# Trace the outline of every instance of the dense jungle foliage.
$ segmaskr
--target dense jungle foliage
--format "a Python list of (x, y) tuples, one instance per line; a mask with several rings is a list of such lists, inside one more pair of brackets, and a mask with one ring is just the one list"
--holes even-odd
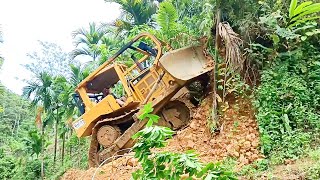
[[(87, 152), (89, 139), (85, 138), (78, 139), (69, 124), (80, 115), (72, 98), (75, 87), (97, 67), (106, 61), (127, 42), (141, 32), (149, 32), (174, 48), (178, 48), (200, 42), (204, 44), (216, 63), (216, 68), (211, 75), (211, 84), (218, 95), (213, 98), (219, 105), (213, 108), (213, 117), (208, 126), (213, 132), (219, 128), (218, 115), (223, 112), (218, 110), (224, 108), (229, 96), (239, 96), (251, 99), (260, 131), (261, 152), (265, 155), (265, 159), (243, 169), (238, 175), (267, 170), (271, 165), (284, 163), (287, 159), (297, 159), (309, 152), (320, 148), (320, 19), (320, 5), (319, 1), (277, 0), (198, 0), (167, 0), (163, 1), (135, 0), (106, 0), (106, 3), (112, 2), (120, 4), (122, 15), (112, 23), (100, 24), (93, 22), (87, 27), (80, 27), (72, 33), (75, 45), (73, 52), (65, 52), (56, 44), (40, 41), (41, 51), (28, 54), (33, 63), (24, 66), (33, 74), (32, 79), (27, 81), (28, 85), (24, 87), (22, 96), (13, 93), (0, 84), (0, 179), (57, 179), (69, 168), (87, 168)], [(308, 172), (307, 179), (320, 179), (320, 165), (316, 164)], [(91, 60), (86, 63), (80, 63), (77, 59), (80, 55)], [(120, 62), (129, 66), (134, 63), (124, 59)], [(116, 88), (115, 93), (120, 93), (121, 89)], [(203, 42), (203, 36), (207, 36), (207, 41)], [(0, 63), (7, 60), (0, 57)], [(144, 173), (140, 171), (134, 175), (140, 175)]]

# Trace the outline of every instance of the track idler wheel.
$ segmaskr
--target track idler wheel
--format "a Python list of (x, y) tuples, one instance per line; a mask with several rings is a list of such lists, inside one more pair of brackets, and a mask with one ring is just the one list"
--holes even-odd
[[(115, 141), (121, 134), (120, 129), (116, 126), (105, 125), (97, 129), (95, 129), (91, 137), (91, 142), (89, 150), (89, 167), (95, 167), (99, 165), (104, 159), (99, 155), (102, 150), (105, 149), (111, 149), (111, 147)], [(112, 152), (110, 150), (110, 154), (105, 152), (101, 154), (105, 156), (109, 157)]]
[(101, 145), (105, 148), (110, 147), (113, 143), (120, 135), (121, 133), (119, 128), (115, 126), (105, 125), (101, 127), (100, 127), (97, 133), (97, 139), (100, 145)]

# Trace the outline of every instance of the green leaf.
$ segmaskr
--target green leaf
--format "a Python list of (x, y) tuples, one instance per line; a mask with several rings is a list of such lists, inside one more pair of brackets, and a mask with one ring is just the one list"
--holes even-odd
[(306, 1), (308, 2), (304, 2), (299, 5), (294, 11), (294, 12), (293, 16), (297, 16), (296, 15), (301, 13), (302, 12), (306, 10), (303, 8), (310, 5), (314, 2), (310, 1)]
[(205, 180), (211, 180), (216, 179), (219, 177), (213, 174), (209, 173), (204, 179)]
[(273, 40), (273, 42), (276, 46), (280, 41), (280, 39), (278, 35), (274, 34), (271, 35), (271, 36)]
[(198, 178), (202, 177), (202, 176), (208, 172), (208, 171), (214, 167), (214, 164), (211, 162), (209, 163), (203, 168), (202, 169), (197, 175)]
[(296, 21), (300, 19), (304, 16), (315, 13), (320, 12), (320, 3), (316, 3), (308, 6), (308, 10), (305, 11), (301, 13), (297, 16), (294, 17), (289, 21), (292, 22)]
[(290, 124), (290, 122), (289, 118), (287, 114), (284, 114), (284, 123), (286, 131), (290, 133), (292, 131), (289, 122)]
[(153, 123), (157, 123), (160, 117), (157, 115), (152, 114), (148, 114), (147, 116)]
[(147, 102), (147, 104), (143, 106), (142, 111), (142, 115), (141, 113), (139, 117), (138, 118), (138, 119), (143, 120), (145, 119), (147, 115), (153, 111), (152, 104), (150, 101), (148, 104)]
[(153, 121), (152, 120), (148, 120), (147, 125), (146, 123), (146, 127), (151, 127), (153, 125)]
[(313, 64), (320, 66), (320, 61), (316, 61), (312, 63), (315, 63)]
[(299, 1), (296, 0), (291, 0), (289, 11), (289, 18), (292, 18), (294, 14), (294, 10), (295, 10), (297, 6), (297, 2)]
[(160, 136), (160, 131), (154, 131), (150, 137), (151, 138), (149, 139), (154, 141), (158, 140), (159, 134)]
[(288, 28), (291, 28), (299, 24), (305, 23), (305, 22), (317, 19), (320, 19), (320, 16), (316, 16), (312, 17), (304, 18), (300, 20), (294, 21), (294, 23), (289, 25)]
[(188, 167), (195, 168), (197, 167), (195, 163), (194, 163), (188, 159), (186, 159), (186, 164)]
[(307, 37), (308, 36), (312, 36), (316, 34), (319, 34), (320, 32), (320, 30), (318, 29), (315, 30), (311, 32), (306, 32)]
[(307, 39), (307, 36), (301, 36), (301, 40), (304, 41)]
[(135, 139), (141, 136), (143, 133), (144, 132), (140, 131), (138, 132), (132, 136), (132, 139)]

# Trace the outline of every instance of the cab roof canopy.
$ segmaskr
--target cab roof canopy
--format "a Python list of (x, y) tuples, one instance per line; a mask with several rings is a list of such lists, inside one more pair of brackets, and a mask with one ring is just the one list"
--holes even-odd
[(114, 65), (111, 65), (106, 68), (102, 69), (94, 78), (90, 80), (86, 83), (87, 93), (101, 93), (104, 88), (108, 88), (110, 87), (119, 81), (119, 77), (115, 69)]

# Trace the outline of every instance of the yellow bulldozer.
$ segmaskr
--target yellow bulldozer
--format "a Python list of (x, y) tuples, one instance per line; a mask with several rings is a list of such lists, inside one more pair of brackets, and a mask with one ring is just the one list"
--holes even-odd
[[(202, 46), (192, 46), (174, 50), (168, 45), (158, 39), (154, 36), (148, 33), (142, 33), (126, 44), (113, 56), (82, 81), (76, 88), (75, 100), (82, 115), (71, 123), (78, 137), (92, 136), (89, 151), (89, 167), (97, 166), (105, 160), (121, 152), (122, 150), (133, 146), (134, 142), (131, 137), (145, 126), (146, 120), (140, 121), (136, 118), (142, 106), (147, 103), (151, 103), (154, 109), (153, 114), (160, 115), (159, 125), (166, 126), (176, 130), (187, 124), (190, 119), (190, 111), (184, 102), (177, 100), (176, 96), (181, 88), (194, 81), (200, 76), (212, 70), (213, 69), (211, 60), (205, 56)], [(123, 62), (132, 61), (131, 65), (125, 65)], [(117, 95), (111, 91), (116, 90), (121, 93)]]

